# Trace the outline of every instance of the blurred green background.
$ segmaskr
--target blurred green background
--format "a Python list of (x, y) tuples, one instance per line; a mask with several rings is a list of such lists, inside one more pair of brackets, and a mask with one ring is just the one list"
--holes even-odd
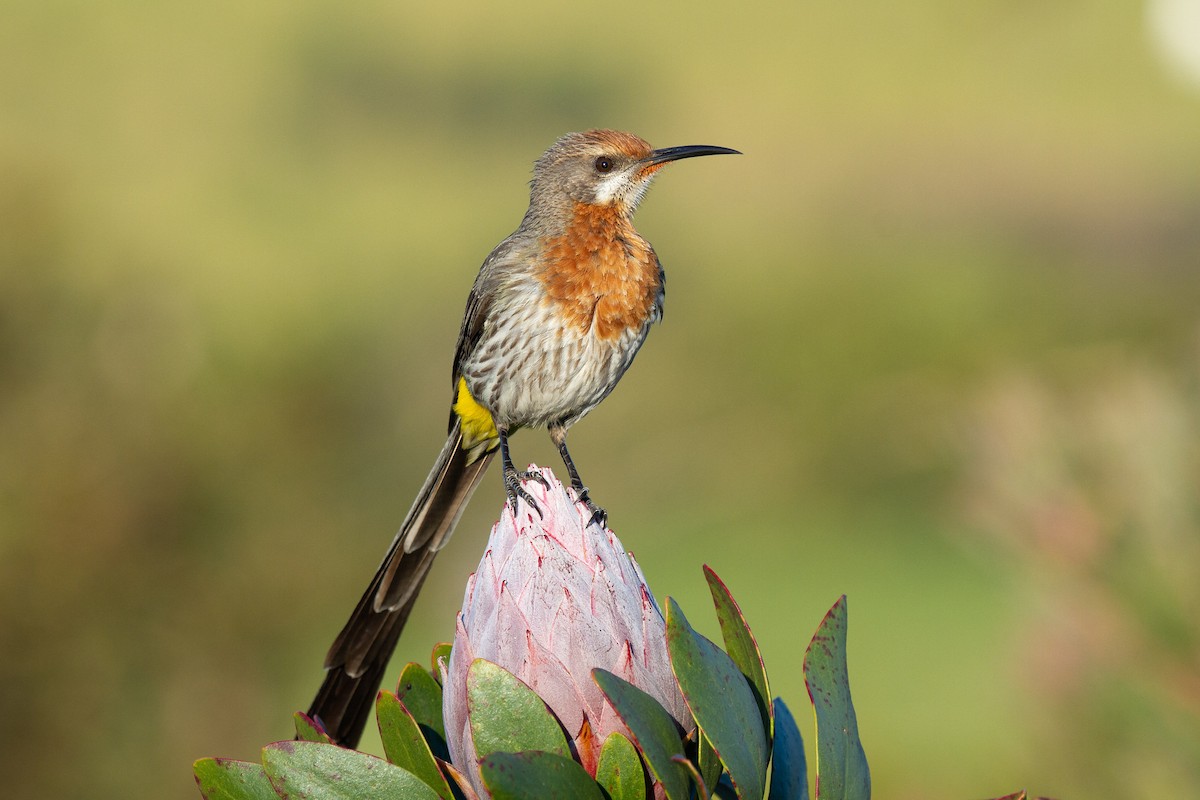
[[(572, 434), (575, 460), (659, 595), (674, 595), (702, 629), (715, 636), (700, 564), (711, 563), (738, 596), (762, 644), (775, 685), (813, 736), (800, 665), (809, 636), (839, 594), (849, 594), (851, 675), (878, 798), (984, 798), (1024, 787), (1066, 799), (1200, 796), (1200, 87), (1194, 2), (986, 2), (665, 4), (224, 2), (195, 3), (8, 2), (0, 30), (0, 769), (7, 797), (192, 797), (191, 760), (209, 754), (254, 759), (259, 745), (285, 736), (320, 681), (322, 655), (370, 575), (444, 438), (450, 359), (467, 290), (484, 255), (521, 220), (532, 160), (562, 132), (600, 126), (633, 130), (659, 146), (708, 143), (743, 149), (745, 156), (685, 162), (663, 172), (637, 219), (668, 271), (667, 315), (617, 392)], [(498, 476), (490, 476), (435, 570), (397, 657), (424, 661), (433, 642), (449, 638), (464, 583), (503, 497)], [(544, 433), (517, 436), (516, 459), (558, 465)]]

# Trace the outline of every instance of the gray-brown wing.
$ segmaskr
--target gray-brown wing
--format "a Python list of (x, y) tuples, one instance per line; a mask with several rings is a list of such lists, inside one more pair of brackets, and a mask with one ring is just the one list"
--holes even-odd
[[(457, 343), (452, 368), (452, 403), (457, 386), (463, 362), (470, 357), (484, 332), (497, 287), (501, 284), (504, 275), (511, 271), (515, 263), (526, 255), (515, 235), (505, 240), (492, 251), (484, 262), (469, 294)], [(453, 428), (455, 417), (451, 411), (449, 427)]]

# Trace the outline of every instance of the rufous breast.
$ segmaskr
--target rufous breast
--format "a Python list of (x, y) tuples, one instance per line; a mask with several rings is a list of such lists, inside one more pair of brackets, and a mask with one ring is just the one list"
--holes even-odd
[(545, 241), (542, 277), (547, 302), (552, 303), (568, 325), (583, 333), (590, 331), (601, 340), (614, 340), (630, 330), (640, 330), (651, 316), (661, 288), (661, 274), (655, 253), (649, 243), (638, 234), (626, 217), (613, 207), (575, 203), (571, 222), (563, 234)]

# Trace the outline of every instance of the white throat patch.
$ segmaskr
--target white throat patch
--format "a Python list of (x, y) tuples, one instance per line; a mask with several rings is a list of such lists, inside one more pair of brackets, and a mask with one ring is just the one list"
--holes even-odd
[(624, 170), (612, 174), (603, 179), (597, 187), (595, 193), (596, 201), (601, 204), (609, 204), (621, 199), (632, 208), (637, 206), (649, 185), (651, 179), (637, 180), (633, 177), (640, 165), (635, 164)]

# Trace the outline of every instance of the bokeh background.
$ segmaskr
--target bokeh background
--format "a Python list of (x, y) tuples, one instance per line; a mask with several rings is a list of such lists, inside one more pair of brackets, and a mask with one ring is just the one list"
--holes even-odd
[[(190, 762), (210, 754), (254, 759), (259, 745), (285, 736), (320, 681), (323, 652), (360, 593), (444, 437), (450, 362), (466, 292), (483, 257), (522, 217), (532, 160), (562, 132), (600, 126), (633, 130), (660, 146), (711, 142), (746, 155), (685, 162), (664, 171), (638, 217), (668, 271), (667, 314), (619, 390), (572, 435), (573, 454), (659, 596), (676, 596), (698, 626), (715, 636), (700, 564), (713, 564), (740, 600), (762, 643), (775, 686), (813, 736), (800, 665), (809, 636), (839, 594), (849, 594), (851, 672), (860, 725), (879, 798), (982, 798), (1024, 788), (1067, 799), (1200, 796), (1200, 8), (1194, 0), (1040, 2), (479, 4), (309, 0), (193, 3), (6, 2), (0, 32), (0, 769), (7, 797), (194, 798)], [(464, 583), (503, 497), (498, 478), (486, 482), (436, 569), (397, 658), (425, 660), (433, 642), (449, 638)], [(527, 432), (515, 439), (518, 460), (558, 464), (545, 435)]]

